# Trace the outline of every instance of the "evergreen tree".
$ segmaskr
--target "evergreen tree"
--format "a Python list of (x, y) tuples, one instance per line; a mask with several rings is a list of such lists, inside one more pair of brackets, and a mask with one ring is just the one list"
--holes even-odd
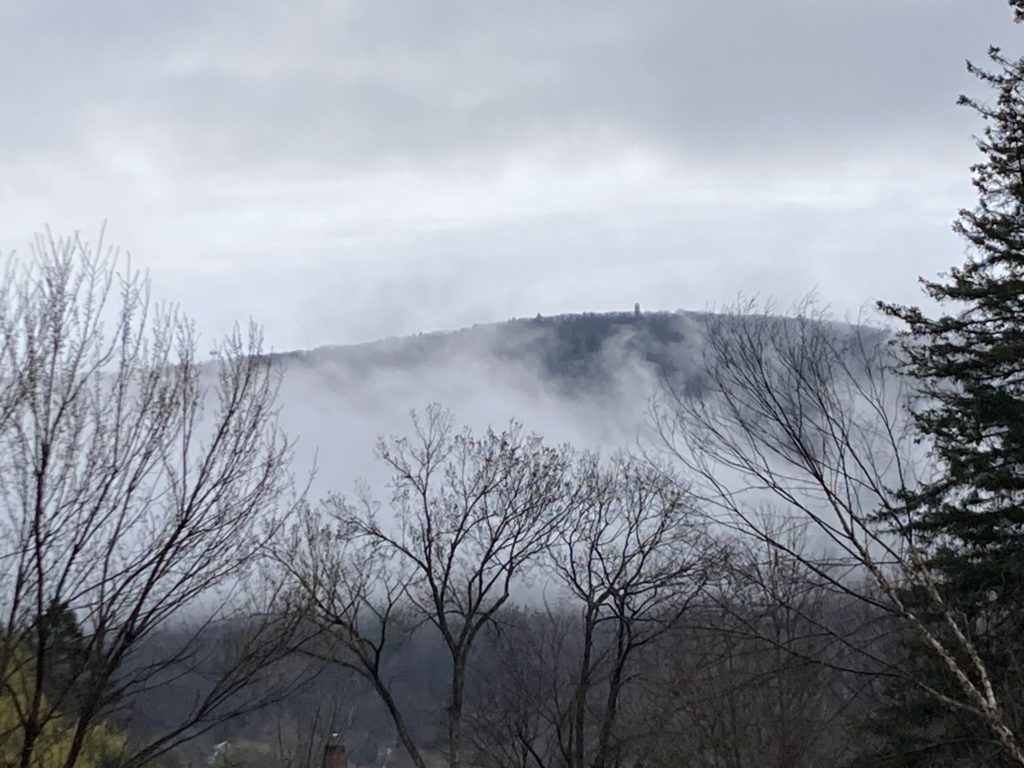
[(40, 619), (39, 631), (46, 645), (45, 668), (42, 676), (44, 692), (54, 705), (70, 716), (78, 713), (81, 694), (89, 686), (89, 657), (88, 644), (75, 615), (66, 602), (55, 601), (51, 603)]
[[(942, 584), (945, 599), (958, 611), (996, 682), (1005, 717), (1018, 734), (1024, 734), (1024, 58), (1014, 60), (992, 47), (989, 70), (968, 63), (969, 70), (995, 92), (991, 103), (962, 96), (960, 102), (983, 117), (985, 128), (976, 141), (983, 158), (971, 168), (979, 202), (973, 209), (961, 211), (953, 227), (968, 243), (967, 261), (937, 281), (921, 280), (926, 293), (948, 310), (937, 318), (928, 317), (919, 308), (881, 304), (883, 311), (905, 322), (907, 367), (921, 394), (915, 422), (941, 468), (937, 478), (906, 499), (906, 518)], [(997, 744), (981, 723), (940, 704), (903, 682), (890, 688), (885, 709), (875, 724), (884, 744), (872, 763), (903, 766), (1000, 765)], [(910, 642), (907, 649), (916, 673), (940, 691), (956, 691), (941, 663)], [(1024, 0), (1011, 1), (1017, 21), (1024, 20)]]

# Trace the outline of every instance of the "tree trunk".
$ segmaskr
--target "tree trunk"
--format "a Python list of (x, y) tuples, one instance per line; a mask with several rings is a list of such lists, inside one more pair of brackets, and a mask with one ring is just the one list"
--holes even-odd
[(384, 682), (378, 675), (372, 675), (370, 680), (391, 716), (399, 739), (416, 768), (427, 768), (426, 764), (404, 719), (398, 706)]
[(461, 768), (461, 724), (463, 708), (466, 662), (465, 653), (459, 653), (453, 660), (453, 666), (448, 717), (448, 758), (449, 768)]
[[(625, 620), (620, 616), (616, 637), (616, 653), (615, 662), (610, 679), (605, 710), (600, 729), (597, 752), (593, 764), (593, 768), (606, 768), (611, 742), (612, 733), (617, 715), (618, 704), (622, 686), (625, 666), (631, 649), (626, 637), (628, 629)], [(620, 612), (625, 607), (620, 606)]]
[(583, 656), (574, 699), (574, 725), (573, 734), (572, 763), (571, 768), (584, 768), (586, 751), (585, 742), (586, 712), (587, 697), (589, 692), (593, 647), (594, 622), (597, 609), (592, 605), (587, 608), (585, 615)]

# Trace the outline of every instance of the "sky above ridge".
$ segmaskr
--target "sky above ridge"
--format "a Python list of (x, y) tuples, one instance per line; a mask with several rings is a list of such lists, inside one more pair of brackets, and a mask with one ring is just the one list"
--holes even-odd
[(586, 310), (708, 308), (752, 292), (788, 303), (813, 290), (840, 315), (875, 299), (918, 301), (917, 275), (934, 275), (962, 259), (963, 248), (948, 226), (959, 207), (973, 204), (969, 176), (978, 121), (954, 102), (960, 93), (987, 94), (965, 71), (965, 58), (981, 63), (991, 43), (1019, 56), (1021, 34), (1003, 0), (664, 0), (385, 1), (303, 0), (0, 2), (0, 251), (23, 250), (43, 225), (93, 238), (107, 220), (107, 240), (131, 251), (134, 265), (150, 269), (157, 297), (179, 302), (209, 336), (251, 317), (264, 325), (269, 344), (278, 350), (350, 342), (524, 316)]

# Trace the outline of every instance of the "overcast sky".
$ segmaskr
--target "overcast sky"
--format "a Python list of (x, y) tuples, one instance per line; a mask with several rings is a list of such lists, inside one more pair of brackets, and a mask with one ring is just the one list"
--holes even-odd
[(983, 93), (963, 70), (966, 57), (981, 61), (990, 42), (1021, 54), (1020, 35), (1003, 0), (667, 0), (660, 2), (425, 0), (68, 1), (0, 0), (0, 250), (21, 249), (42, 225), (92, 234), (108, 219), (108, 239), (131, 249), (135, 264), (150, 268), (159, 297), (180, 301), (208, 336), (252, 315), (276, 350), (355, 341), (543, 313), (631, 308), (702, 309), (752, 291), (789, 301), (812, 288), (841, 313), (876, 297), (915, 301), (917, 275), (937, 272), (962, 259), (963, 247), (948, 228), (956, 209), (973, 201), (968, 174), (976, 119), (954, 103), (959, 92)]

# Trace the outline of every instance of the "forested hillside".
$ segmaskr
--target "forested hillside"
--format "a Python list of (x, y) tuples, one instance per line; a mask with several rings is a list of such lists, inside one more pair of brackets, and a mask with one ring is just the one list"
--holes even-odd
[(388, 369), (406, 370), (473, 359), (474, 356), (528, 368), (540, 380), (548, 381), (567, 394), (585, 394), (610, 386), (616, 379), (617, 369), (624, 366), (646, 366), (674, 377), (697, 376), (701, 314), (680, 312), (610, 312), (519, 319), (454, 331), (429, 333), (345, 347), (326, 347), (308, 351), (284, 353), (279, 356), (290, 365), (297, 362), (310, 366), (340, 364), (367, 376), (386, 375)]

